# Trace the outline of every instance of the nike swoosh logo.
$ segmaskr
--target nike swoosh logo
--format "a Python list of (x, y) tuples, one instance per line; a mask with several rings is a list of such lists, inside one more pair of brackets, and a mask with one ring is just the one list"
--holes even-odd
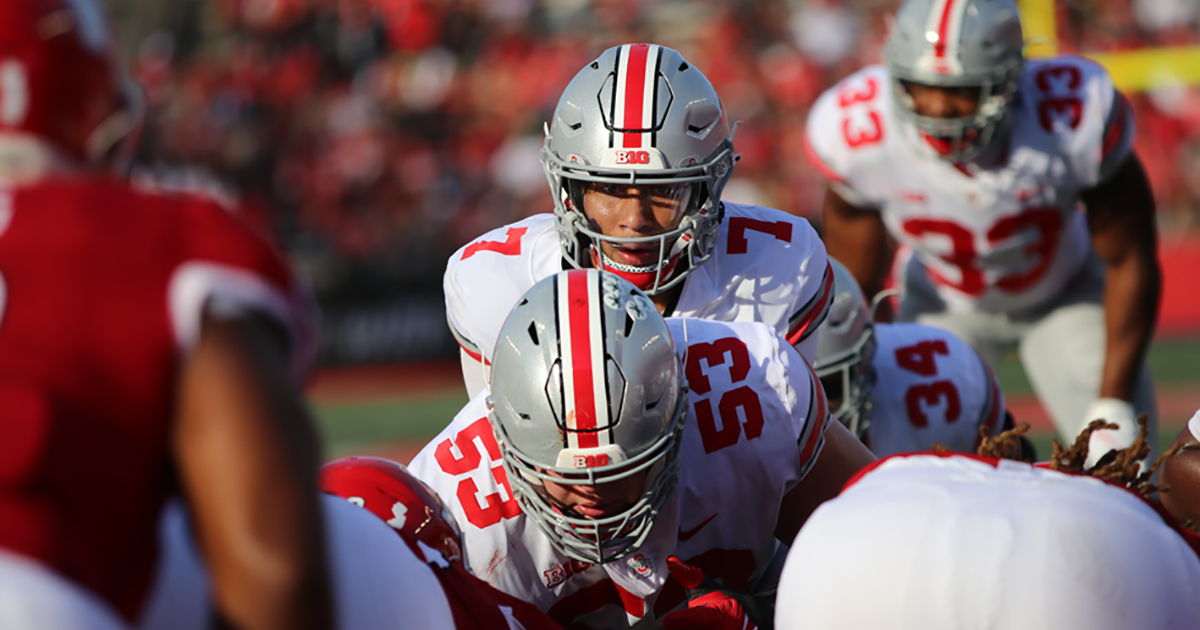
[(684, 531), (681, 527), (678, 532), (678, 541), (686, 541), (691, 538), (718, 515), (715, 512), (714, 514), (689, 531)]

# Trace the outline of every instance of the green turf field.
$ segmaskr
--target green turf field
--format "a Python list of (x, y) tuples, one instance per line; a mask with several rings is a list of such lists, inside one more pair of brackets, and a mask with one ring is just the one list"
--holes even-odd
[[(323, 436), (329, 453), (343, 454), (365, 445), (403, 441), (417, 441), (429, 439), (448, 423), (467, 400), (460, 387), (455, 386), (414, 396), (319, 406), (316, 411)], [(1158, 341), (1151, 346), (1149, 361), (1157, 385), (1179, 390), (1194, 382), (1200, 389), (1200, 339)], [(1032, 391), (1018, 360), (1013, 355), (997, 371), (1007, 396), (1031, 395)], [(1031, 436), (1043, 459), (1050, 454), (1053, 434), (1042, 432)], [(1178, 429), (1165, 427), (1160, 432), (1160, 443), (1165, 446), (1173, 438)]]
[[(1151, 346), (1148, 356), (1148, 362), (1156, 384), (1160, 386), (1183, 386), (1189, 383), (1195, 383), (1200, 389), (1200, 339), (1158, 340)], [(1032, 394), (1032, 390), (1018, 359), (1014, 355), (1009, 357), (997, 372), (997, 376), (1000, 380), (1007, 396), (1017, 396), (1025, 394)]]

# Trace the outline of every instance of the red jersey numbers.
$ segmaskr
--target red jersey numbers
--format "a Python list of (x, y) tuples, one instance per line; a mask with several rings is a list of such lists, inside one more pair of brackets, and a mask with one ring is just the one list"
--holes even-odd
[(973, 297), (981, 297), (985, 291), (985, 280), (974, 241), (974, 235), (970, 230), (950, 220), (917, 218), (904, 221), (902, 229), (910, 235), (919, 239), (926, 240), (931, 236), (939, 236), (949, 241), (949, 251), (944, 251), (939, 257), (948, 264), (959, 269), (959, 279), (950, 278), (931, 268), (929, 270), (931, 277), (940, 284), (949, 286)]
[(749, 385), (733, 386), (745, 380), (751, 368), (751, 361), (747, 347), (744, 342), (734, 337), (728, 337), (711, 342), (688, 346), (686, 373), (691, 391), (703, 396), (713, 391), (709, 377), (705, 372), (702, 362), (707, 364), (709, 370), (726, 364), (727, 357), (731, 387), (722, 393), (716, 404), (717, 408), (714, 414), (712, 399), (706, 397), (694, 403), (698, 428), (707, 454), (736, 444), (744, 430), (747, 440), (759, 437), (762, 433), (764, 418), (761, 403), (757, 394)]
[[(520, 514), (520, 507), (513, 496), (504, 467), (498, 464), (501, 460), (501, 454), (487, 417), (478, 420), (459, 432), (453, 439), (446, 439), (436, 447), (435, 458), (444, 473), (464, 477), (458, 481), (456, 496), (471, 524), (482, 529), (498, 523), (504, 518), (512, 518)], [(488, 456), (490, 473), (502, 491), (480, 497), (477, 483), (470, 475), (478, 470), (482, 457), (480, 444)]]
[(949, 356), (948, 347), (944, 340), (922, 341), (915, 345), (897, 349), (895, 353), (897, 364), (902, 368), (923, 376), (935, 376), (938, 371), (935, 355)]
[[(1028, 208), (1018, 214), (1003, 217), (988, 229), (985, 236), (989, 247), (992, 251), (1005, 248), (1007, 243), (1020, 243), (1025, 260), (1033, 261), (1022, 270), (1001, 276), (993, 282), (993, 286), (1010, 293), (1018, 293), (1028, 290), (1042, 280), (1054, 260), (1064, 228), (1062, 210), (1054, 207)], [(938, 256), (959, 272), (957, 278), (950, 277), (932, 268), (928, 270), (932, 279), (939, 284), (951, 287), (973, 298), (982, 298), (988, 287), (977, 246), (975, 234), (967, 228), (949, 220), (916, 218), (903, 221), (902, 229), (911, 236), (927, 241), (933, 238), (945, 239), (950, 246)]]
[(519, 228), (509, 228), (506, 233), (506, 241), (478, 241), (468, 246), (461, 257), (465, 260), (482, 251), (489, 251), (508, 256), (519, 256), (521, 252), (521, 239), (527, 231), (526, 227)]
[(994, 244), (1010, 239), (1019, 238), (1026, 233), (1035, 235), (1024, 248), (1023, 253), (1035, 261), (1026, 271), (1013, 273), (997, 279), (996, 286), (1005, 291), (1016, 293), (1024, 291), (1036, 284), (1046, 273), (1055, 257), (1064, 226), (1062, 212), (1057, 208), (1031, 208), (1019, 214), (1006, 217), (994, 224), (987, 234), (988, 242)]
[(785, 221), (770, 222), (752, 219), (745, 217), (730, 217), (727, 248), (727, 254), (745, 254), (748, 250), (748, 243), (745, 233), (749, 230), (774, 236), (775, 240), (790, 243), (792, 239), (792, 223)]
[(838, 102), (842, 112), (842, 130), (845, 141), (851, 149), (880, 142), (883, 138), (884, 132), (881, 118), (878, 112), (872, 105), (879, 91), (879, 82), (877, 78), (869, 77), (864, 84), (844, 86), (838, 94)]
[(1039, 122), (1046, 131), (1053, 133), (1063, 126), (1075, 129), (1081, 121), (1083, 110), (1083, 104), (1079, 91), (1083, 83), (1081, 71), (1075, 66), (1053, 66), (1040, 70), (1036, 76), (1035, 83), (1042, 95), (1038, 107)]
[[(905, 395), (906, 408), (910, 421), (915, 426), (921, 428), (928, 426), (929, 422), (926, 409), (945, 403), (945, 419), (947, 424), (953, 423), (961, 416), (962, 408), (961, 399), (956, 386), (949, 380), (937, 380), (931, 382), (918, 384), (909, 388)], [(922, 376), (932, 377), (938, 374), (936, 355), (949, 356), (950, 352), (944, 340), (921, 341), (911, 346), (898, 348), (895, 352), (896, 361), (901, 368)]]

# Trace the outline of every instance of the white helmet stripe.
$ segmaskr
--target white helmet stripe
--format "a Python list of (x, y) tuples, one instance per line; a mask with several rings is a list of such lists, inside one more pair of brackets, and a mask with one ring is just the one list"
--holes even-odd
[(567, 448), (592, 448), (609, 444), (609, 432), (595, 430), (609, 426), (608, 405), (603, 337), (600, 320), (602, 307), (598, 274), (590, 274), (585, 270), (573, 270), (558, 276), (558, 325), (560, 330), (565, 419)]

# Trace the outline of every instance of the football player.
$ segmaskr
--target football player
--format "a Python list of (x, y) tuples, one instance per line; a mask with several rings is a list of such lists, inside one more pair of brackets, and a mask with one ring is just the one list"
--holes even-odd
[(1134, 417), (1142, 411), (1151, 415), (1151, 443), (1155, 443), (1153, 390), (1143, 360), (1157, 311), (1161, 275), (1156, 260), (1155, 206), (1143, 168), (1132, 148), (1134, 121), (1130, 106), (1100, 65), (1074, 55), (1026, 61), (1017, 5), (1011, 0), (907, 0), (900, 8), (884, 50), (885, 65), (867, 67), (830, 88), (813, 107), (806, 127), (810, 158), (829, 181), (823, 212), (827, 246), (854, 274), (868, 295), (879, 291), (888, 267), (888, 234), (902, 244), (893, 267), (902, 290), (899, 319), (945, 327), (969, 343), (993, 367), (1014, 346), (1061, 436), (1072, 439), (1091, 419), (1106, 418), (1120, 429), (1092, 434), (1093, 457), (1132, 443), (1138, 432)]
[(1200, 627), (1200, 563), (1196, 549), (1160, 508), (1134, 491), (1099, 479), (1034, 467), (1025, 463), (966, 455), (910, 454), (881, 460), (815, 513), (795, 540), (780, 579), (775, 628), (782, 630), (859, 630), (988, 628), (994, 630), (1049, 630), (1064, 628), (1161, 630)]
[(6, 0), (0, 3), (0, 375), (0, 619), (0, 628), (120, 628), (140, 616), (155, 570), (157, 524), (164, 504), (172, 493), (185, 497), (212, 575), (217, 616), (233, 627), (252, 629), (331, 628), (332, 615), (316, 483), (319, 445), (296, 383), (310, 357), (312, 313), (290, 270), (276, 251), (215, 204), (140, 193), (109, 174), (138, 120), (132, 95), (115, 60), (116, 47), (100, 8), (93, 0)]
[[(410, 469), (446, 499), (463, 529), (467, 560), (476, 575), (503, 591), (535, 604), (564, 627), (620, 628), (658, 618), (666, 628), (688, 624), (667, 614), (686, 602), (699, 572), (739, 595), (769, 591), (775, 582), (769, 568), (783, 540), (790, 540), (810, 513), (874, 456), (839, 423), (830, 422), (820, 385), (800, 354), (765, 323), (663, 318), (646, 295), (619, 276), (594, 270), (570, 270), (538, 282), (517, 303), (499, 334), (489, 392), (476, 396), (412, 462)], [(713, 612), (735, 597), (725, 591), (710, 599), (699, 596), (675, 616)], [(748, 613), (772, 598), (748, 598)]]
[(434, 570), (451, 605), (457, 630), (509, 628), (513, 630), (552, 630), (560, 628), (534, 606), (496, 589), (469, 573), (463, 560), (461, 532), (453, 515), (434, 491), (414, 476), (402, 465), (385, 459), (370, 457), (349, 457), (324, 465), (320, 472), (320, 486), (323, 491), (339, 496), (369, 511), (395, 529), (403, 541)]
[(651, 44), (630, 44), (609, 49), (577, 74), (563, 93), (547, 130), (541, 158), (550, 186), (555, 210), (491, 231), (452, 254), (443, 280), (449, 324), (460, 345), (464, 377), (470, 396), (483, 390), (503, 316), (534, 283), (565, 269), (596, 268), (615, 273), (646, 292), (658, 310), (668, 316), (767, 323), (811, 360), (815, 355), (815, 331), (829, 304), (832, 282), (822, 244), (807, 221), (774, 209), (723, 202), (720, 196), (735, 164), (733, 130), (721, 101), (706, 77), (674, 50)]
[(818, 329), (819, 345), (814, 369), (823, 384), (833, 416), (844, 424), (880, 458), (900, 452), (927, 451), (939, 444), (953, 451), (974, 453), (981, 440), (981, 429), (993, 436), (1004, 430), (1007, 417), (1003, 393), (993, 373), (972, 348), (947, 330), (916, 323), (873, 324), (871, 314), (856, 280), (841, 262), (831, 258), (835, 297), (828, 316)]

